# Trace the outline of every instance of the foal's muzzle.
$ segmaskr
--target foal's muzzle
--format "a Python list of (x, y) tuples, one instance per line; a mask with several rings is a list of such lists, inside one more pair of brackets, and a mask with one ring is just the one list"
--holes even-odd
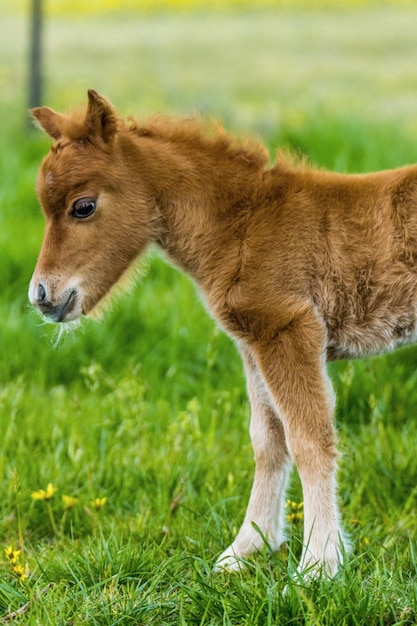
[(81, 313), (79, 303), (79, 294), (77, 288), (73, 287), (64, 289), (61, 293), (54, 297), (48, 284), (44, 279), (37, 282), (32, 281), (29, 290), (29, 298), (32, 304), (37, 307), (42, 314), (49, 320), (57, 323), (77, 319)]

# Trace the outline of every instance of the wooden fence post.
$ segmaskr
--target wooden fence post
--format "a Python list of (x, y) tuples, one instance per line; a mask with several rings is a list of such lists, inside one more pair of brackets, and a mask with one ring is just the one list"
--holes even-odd
[(32, 0), (31, 21), (30, 54), (29, 83), (29, 108), (40, 106), (42, 103), (43, 78), (42, 71), (42, 0)]

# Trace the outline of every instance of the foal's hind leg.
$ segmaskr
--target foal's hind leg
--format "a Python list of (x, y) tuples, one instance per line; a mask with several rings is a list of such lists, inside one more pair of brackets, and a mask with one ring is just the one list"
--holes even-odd
[[(257, 368), (254, 359), (247, 350), (242, 350), (252, 411), (250, 429), (256, 464), (255, 476), (250, 498), (244, 521), (233, 543), (221, 554), (216, 564), (216, 569), (239, 569), (239, 558), (246, 557), (264, 546), (263, 534), (272, 550), (277, 550), (284, 540), (284, 498), (288, 475), (291, 463), (287, 448), (282, 424), (274, 408), (267, 389)], [(254, 522), (263, 535), (253, 527)]]
[(308, 310), (302, 313), (280, 332), (271, 333), (266, 340), (253, 342), (252, 348), (260, 369), (282, 418), (288, 448), (297, 467), (302, 485), (304, 500), (304, 546), (300, 569), (311, 567), (315, 570), (324, 566), (325, 573), (332, 575), (336, 573), (341, 559), (343, 536), (339, 522), (339, 515), (336, 498), (336, 441), (332, 418), (334, 401), (329, 380), (325, 371), (325, 332), (313, 311)]

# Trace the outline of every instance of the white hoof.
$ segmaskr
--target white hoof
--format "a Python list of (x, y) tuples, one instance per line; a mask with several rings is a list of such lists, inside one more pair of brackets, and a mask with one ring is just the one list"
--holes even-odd
[(306, 582), (320, 578), (331, 579), (336, 576), (340, 569), (342, 564), (340, 559), (337, 556), (333, 558), (328, 558), (324, 560), (316, 561), (313, 559), (302, 559), (295, 573), (295, 578), (303, 580)]
[(229, 548), (224, 551), (217, 560), (212, 571), (216, 572), (227, 571), (231, 572), (234, 571), (239, 571), (244, 570), (246, 566), (241, 557), (238, 556), (230, 546)]

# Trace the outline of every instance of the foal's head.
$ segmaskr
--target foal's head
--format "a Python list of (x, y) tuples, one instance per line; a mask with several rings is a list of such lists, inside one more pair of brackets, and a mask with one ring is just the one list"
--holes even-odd
[[(46, 218), (46, 229), (42, 247), (29, 289), (29, 298), (47, 318), (56, 322), (71, 321), (89, 313), (126, 271), (152, 238), (152, 196), (140, 174), (140, 163), (136, 162), (126, 140), (129, 131), (108, 102), (90, 89), (87, 111), (82, 115), (61, 115), (46, 107), (34, 109), (33, 114), (39, 125), (56, 141), (42, 163), (37, 181), (37, 193)], [(132, 174), (135, 169), (135, 182)]]

